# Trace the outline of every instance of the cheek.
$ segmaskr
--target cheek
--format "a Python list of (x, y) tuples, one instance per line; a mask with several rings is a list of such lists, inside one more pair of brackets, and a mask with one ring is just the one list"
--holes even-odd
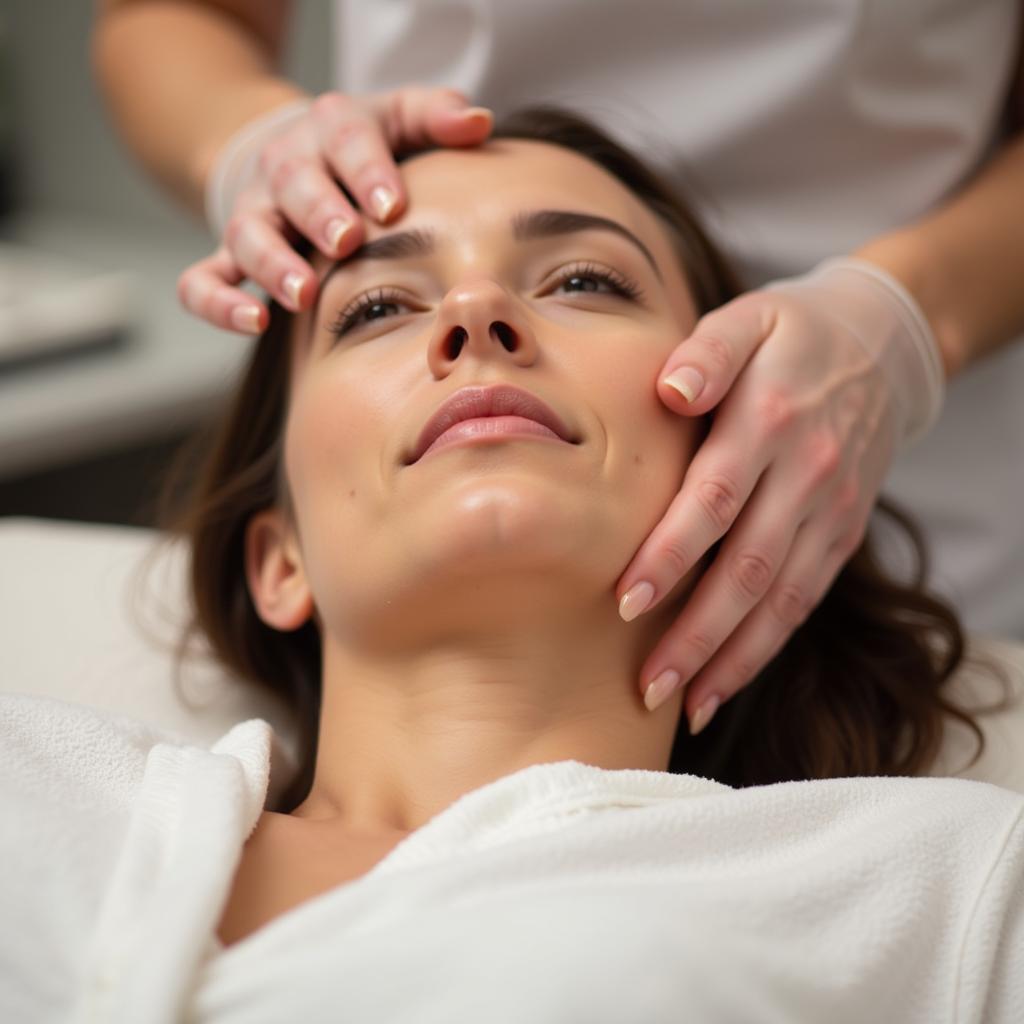
[(384, 358), (346, 358), (325, 361), (304, 377), (294, 391), (284, 438), (284, 454), (289, 482), (299, 516), (304, 506), (308, 517), (319, 517), (330, 526), (350, 517), (374, 521), (388, 501), (391, 478), (399, 470), (408, 440), (402, 402), (413, 386), (405, 369)]
[(285, 431), (284, 454), (290, 487), (300, 511), (304, 507), (309, 515), (332, 502), (332, 497), (340, 495), (345, 485), (358, 479), (358, 463), (360, 448), (369, 443), (365, 425), (361, 419), (362, 408), (347, 389), (341, 389), (322, 381), (307, 381), (294, 395)]
[(655, 509), (663, 510), (679, 490), (703, 431), (702, 420), (677, 415), (662, 402), (657, 391), (658, 376), (678, 340), (675, 336), (662, 337), (660, 332), (634, 332), (628, 336), (607, 337), (600, 341), (600, 349), (591, 350), (592, 358), (581, 360), (575, 370), (580, 395), (584, 396), (605, 432), (605, 459), (608, 472), (624, 490)]

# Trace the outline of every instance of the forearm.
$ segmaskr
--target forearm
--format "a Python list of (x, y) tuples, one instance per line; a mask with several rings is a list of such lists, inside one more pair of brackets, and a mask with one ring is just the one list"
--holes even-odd
[(219, 147), (243, 124), (266, 111), (305, 94), (303, 90), (276, 73), (274, 52), (266, 39), (229, 13), (196, 2), (155, 2), (107, 4), (98, 16), (92, 39), (93, 67), (123, 141), (155, 178), (190, 209), (202, 216), (204, 184)]
[(939, 208), (914, 223), (871, 240), (852, 254), (881, 266), (903, 284), (917, 300), (936, 337), (948, 379), (1024, 332), (1024, 131), (1013, 137), (970, 183)]

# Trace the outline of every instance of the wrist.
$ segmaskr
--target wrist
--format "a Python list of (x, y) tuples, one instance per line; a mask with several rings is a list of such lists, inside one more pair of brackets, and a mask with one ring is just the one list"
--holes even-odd
[(864, 260), (887, 274), (908, 292), (928, 324), (941, 361), (944, 376), (947, 382), (965, 369), (969, 361), (969, 349), (959, 324), (947, 311), (939, 288), (928, 279), (927, 272), (914, 257), (915, 245), (898, 233), (872, 240), (850, 254), (850, 258)]
[(221, 97), (215, 126), (195, 151), (189, 167), (189, 178), (193, 191), (199, 198), (199, 205), (203, 207), (209, 190), (210, 178), (218, 159), (227, 145), (246, 125), (278, 108), (301, 99), (312, 100), (310, 96), (292, 82), (277, 78), (258, 78), (250, 80)]
[(827, 312), (828, 316), (842, 326), (879, 368), (887, 383), (895, 415), (897, 451), (913, 445), (931, 429), (941, 412), (945, 396), (946, 380), (940, 355), (931, 328), (915, 300), (906, 288), (884, 269), (859, 257), (826, 258), (801, 277), (770, 282), (762, 287), (771, 290), (803, 292), (811, 305)]
[(885, 269), (858, 256), (824, 260), (812, 273), (823, 276), (836, 275), (857, 304), (865, 309), (866, 320), (861, 324), (862, 332), (858, 338), (864, 348), (876, 347), (895, 400), (901, 408), (904, 418), (899, 445), (901, 449), (914, 444), (929, 432), (941, 413), (945, 398), (947, 377), (941, 351), (931, 326), (915, 298), (903, 284)]

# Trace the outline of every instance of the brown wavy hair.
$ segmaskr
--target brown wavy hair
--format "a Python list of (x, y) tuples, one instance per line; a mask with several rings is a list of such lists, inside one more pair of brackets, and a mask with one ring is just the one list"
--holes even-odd
[[(892, 503), (882, 498), (877, 506), (908, 535), (916, 562), (914, 584), (905, 586), (888, 577), (876, 558), (870, 529), (823, 599), (759, 675), (724, 705), (703, 733), (690, 738), (683, 714), (667, 770), (713, 779), (735, 787), (852, 776), (907, 776), (925, 772), (940, 750), (945, 714), (959, 719), (975, 733), (979, 743), (972, 765), (984, 750), (985, 738), (969, 711), (950, 702), (942, 688), (965, 659), (965, 635), (953, 608), (924, 590), (928, 556), (919, 527)], [(321, 638), (312, 619), (293, 632), (277, 631), (260, 620), (248, 590), (243, 559), (245, 529), (253, 513), (270, 506), (288, 507), (282, 456), (289, 369), (288, 340), (293, 315), (272, 300), (270, 321), (220, 418), (192, 437), (178, 453), (158, 499), (157, 523), (167, 541), (184, 541), (189, 555), (190, 616), (176, 646), (178, 674), (184, 654), (197, 633), (220, 665), (239, 680), (275, 691), (295, 713), (300, 764), (298, 772), (271, 809), (287, 814), (304, 800), (312, 784), (318, 738), (321, 690)], [(557, 107), (542, 105), (519, 110), (497, 121), (491, 137), (536, 139), (578, 152), (609, 172), (654, 212), (668, 231), (702, 316), (742, 292), (737, 276), (684, 202), (661, 176), (588, 120)], [(313, 251), (310, 241), (296, 236), (293, 245), (304, 257)], [(981, 659), (980, 663), (1000, 676), (999, 666)]]

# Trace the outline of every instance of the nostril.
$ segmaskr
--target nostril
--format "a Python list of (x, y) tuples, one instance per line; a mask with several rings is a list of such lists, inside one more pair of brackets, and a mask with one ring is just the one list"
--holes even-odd
[(492, 323), (491, 328), (497, 335), (502, 344), (507, 350), (511, 351), (514, 345), (515, 337), (513, 330), (506, 324), (500, 321)]
[(449, 337), (450, 346), (452, 350), (451, 357), (454, 358), (458, 356), (465, 341), (469, 334), (461, 325), (454, 328)]

